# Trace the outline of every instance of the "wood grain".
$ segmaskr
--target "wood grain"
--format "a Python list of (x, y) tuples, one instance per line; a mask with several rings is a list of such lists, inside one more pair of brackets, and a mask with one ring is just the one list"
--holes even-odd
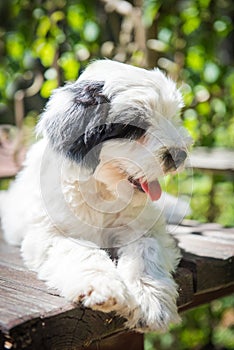
[[(85, 347), (91, 349), (119, 349), (118, 347), (133, 349), (143, 349), (143, 336), (127, 332), (124, 328), (124, 320), (118, 317), (114, 313), (108, 314), (93, 311), (70, 303), (58, 296), (54, 290), (49, 290), (43, 281), (39, 281), (34, 273), (26, 269), (21, 259), (19, 248), (8, 245), (0, 238), (0, 349), (12, 348), (16, 349), (45, 350), (73, 350)], [(234, 229), (223, 229), (220, 225), (204, 225), (191, 221), (185, 221), (183, 225), (167, 227), (172, 232), (183, 252), (183, 258), (175, 277), (179, 287), (178, 307), (180, 311), (208, 302), (213, 299), (234, 292)]]
[(234, 174), (234, 149), (219, 148), (215, 148), (197, 147), (190, 154), (186, 164), (187, 167), (197, 169), (208, 171), (214, 173), (214, 172), (218, 173), (219, 172), (224, 173), (222, 172)]

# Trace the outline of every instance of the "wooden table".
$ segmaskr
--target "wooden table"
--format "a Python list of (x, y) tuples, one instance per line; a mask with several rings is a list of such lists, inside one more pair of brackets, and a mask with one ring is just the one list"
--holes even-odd
[[(1, 238), (0, 243), (0, 349), (60, 350), (95, 349), (119, 349), (138, 350), (143, 349), (143, 335), (125, 330), (123, 325), (124, 321), (113, 313), (106, 314), (75, 306), (57, 295), (55, 291), (48, 290), (44, 282), (38, 280), (35, 274), (25, 268), (20, 257), (19, 248), (7, 245)], [(179, 292), (178, 307), (181, 312), (214, 299), (234, 292), (234, 229), (225, 229), (215, 224), (201, 224), (191, 221), (185, 221), (183, 225), (177, 226), (170, 225), (168, 228), (176, 238), (183, 252), (183, 259), (175, 277), (179, 285)]]
[[(51, 350), (107, 349), (117, 350), (121, 349), (136, 350), (143, 350), (143, 335), (128, 331), (123, 327), (124, 321), (113, 313), (106, 314), (75, 306), (57, 295), (56, 291), (48, 290), (45, 284), (37, 279), (36, 275), (25, 268), (21, 259), (19, 248), (7, 245), (3, 240), (0, 233), (0, 349)], [(220, 297), (234, 292), (234, 229), (225, 229), (216, 224), (202, 224), (192, 221), (185, 221), (179, 226), (169, 226), (168, 230), (175, 236), (183, 253), (183, 258), (175, 277), (179, 287), (178, 307), (181, 312)], [(233, 176), (234, 172), (234, 152), (230, 150), (210, 149), (195, 149), (187, 163), (187, 167), (195, 168), (203, 171), (220, 172)], [(7, 142), (0, 142), (0, 178), (6, 178), (14, 176), (19, 169), (24, 155), (24, 149), (19, 150), (16, 157), (14, 144)]]
[(187, 160), (186, 167), (195, 169), (203, 171), (207, 171), (210, 173), (220, 173), (224, 174), (225, 173), (230, 175), (234, 175), (234, 149), (216, 148), (198, 147), (193, 149)]

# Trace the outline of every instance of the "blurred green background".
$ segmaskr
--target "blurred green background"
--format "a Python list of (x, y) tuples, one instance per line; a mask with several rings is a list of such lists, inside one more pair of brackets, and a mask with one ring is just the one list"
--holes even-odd
[[(234, 0), (134, 0), (130, 1), (112, 0), (6, 0), (0, 0), (0, 124), (15, 124), (25, 130), (26, 134), (35, 124), (37, 119), (53, 89), (69, 80), (75, 80), (90, 60), (105, 57), (147, 68), (159, 67), (177, 81), (184, 95), (185, 105), (182, 115), (184, 123), (194, 139), (195, 146), (222, 147), (234, 148), (234, 33), (233, 29), (234, 9)], [(173, 328), (170, 333), (162, 336), (151, 334), (146, 337), (145, 344), (147, 350), (161, 349), (234, 349), (234, 304), (231, 296), (186, 313), (183, 317), (182, 325)], [(209, 221), (218, 222), (226, 226), (234, 226), (234, 188), (233, 177), (229, 175), (213, 175), (202, 172), (186, 173), (166, 180), (164, 185), (169, 192), (182, 195), (192, 195), (191, 202), (192, 212), (190, 218), (205, 222)], [(6, 186), (6, 182), (1, 182), (1, 187)]]

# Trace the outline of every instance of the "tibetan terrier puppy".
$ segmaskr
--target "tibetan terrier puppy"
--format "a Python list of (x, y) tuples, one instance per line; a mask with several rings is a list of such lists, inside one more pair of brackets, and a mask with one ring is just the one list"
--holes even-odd
[(173, 81), (168, 78), (158, 69), (150, 71), (107, 60), (100, 60), (91, 64), (76, 81), (54, 91), (37, 126), (37, 134), (42, 137), (28, 152), (23, 168), (8, 191), (2, 194), (1, 218), (5, 237), (8, 242), (21, 245), (22, 256), (27, 266), (38, 273), (39, 278), (45, 280), (48, 286), (57, 289), (61, 296), (95, 310), (106, 312), (114, 311), (127, 319), (125, 326), (143, 331), (156, 330), (166, 330), (170, 322), (177, 322), (179, 318), (176, 305), (177, 287), (172, 275), (180, 259), (179, 250), (166, 230), (161, 208), (157, 204), (162, 192), (158, 179), (166, 174), (173, 173), (181, 169), (186, 158), (190, 138), (180, 123), (180, 109), (183, 105), (181, 94)]

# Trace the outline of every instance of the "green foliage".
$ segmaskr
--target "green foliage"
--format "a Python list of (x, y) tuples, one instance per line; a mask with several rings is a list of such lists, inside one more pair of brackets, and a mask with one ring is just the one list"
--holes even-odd
[(0, 181), (0, 191), (5, 190), (7, 190), (9, 188), (11, 181), (10, 179), (4, 179)]
[[(149, 11), (155, 17), (155, 12), (159, 13), (157, 22), (158, 36), (160, 40), (168, 45), (167, 58), (176, 63), (180, 72), (180, 79), (186, 82), (186, 86), (181, 86), (185, 93), (185, 99), (186, 109), (192, 107), (193, 113), (184, 113), (185, 124), (189, 129), (195, 139), (197, 145), (234, 147), (233, 122), (233, 112), (234, 106), (233, 91), (234, 82), (233, 77), (234, 73), (233, 60), (231, 53), (227, 49), (228, 43), (232, 41), (231, 32), (233, 28), (231, 11), (233, 11), (233, 6), (231, 0), (221, 1), (197, 1), (193, 0), (187, 1), (145, 1), (146, 15)], [(166, 54), (158, 51), (158, 64), (165, 62), (159, 59)]]
[[(39, 72), (44, 75), (44, 80), (40, 90), (42, 98), (48, 98), (53, 90), (65, 80), (76, 80), (81, 67), (85, 65), (88, 59), (97, 54), (99, 48), (98, 43), (100, 31), (98, 21), (95, 15), (94, 7), (92, 1), (58, 0), (54, 1), (46, 0), (39, 4), (37, 1), (21, 0), (11, 0), (0, 3), (0, 49), (1, 53), (0, 66), (0, 95), (2, 107), (8, 108), (10, 102), (13, 98), (16, 91), (21, 88), (26, 88), (29, 83), (26, 78), (27, 71)], [(55, 73), (51, 75), (46, 74), (47, 70), (53, 68)]]
[[(184, 124), (195, 141), (195, 146), (220, 147), (234, 147), (234, 69), (233, 52), (229, 49), (233, 40), (233, 25), (232, 21), (234, 8), (231, 0), (222, 0), (216, 1), (206, 0), (174, 1), (144, 0), (144, 7), (147, 26), (151, 25), (156, 17), (157, 39), (166, 45), (166, 50), (162, 51), (155, 46), (157, 64), (181, 82), (181, 90), (184, 96), (185, 106), (183, 117)], [(201, 221), (215, 221), (228, 226), (234, 225), (234, 213), (233, 182), (226, 176), (220, 176), (204, 175), (204, 173), (188, 174), (187, 180), (180, 176), (176, 178), (171, 178), (165, 189), (174, 194), (184, 194), (191, 198), (192, 213), (191, 218)]]
[(193, 310), (183, 313), (182, 322), (179, 326), (172, 326), (170, 332), (162, 335), (157, 335), (152, 333), (147, 336), (145, 342), (145, 350), (166, 349), (178, 349), (182, 350), (193, 349), (199, 350), (206, 349), (233, 349), (234, 343), (233, 323), (234, 313), (234, 301), (232, 296), (217, 300), (208, 305), (204, 305)]

